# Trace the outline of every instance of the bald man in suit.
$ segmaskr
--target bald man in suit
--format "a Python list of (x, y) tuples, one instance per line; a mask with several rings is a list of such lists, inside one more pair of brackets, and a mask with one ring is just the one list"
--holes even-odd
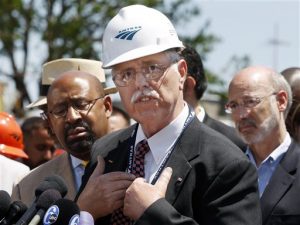
[[(111, 97), (107, 94), (114, 92), (114, 89), (104, 89), (101, 82), (105, 81), (105, 77), (104, 72), (99, 61), (79, 59), (60, 59), (45, 64), (43, 68), (43, 77), (48, 79), (51, 85), (49, 89), (47, 98), (43, 101), (47, 103), (47, 107), (44, 106), (44, 119), (47, 121), (52, 133), (55, 134), (60, 144), (67, 151), (59, 156), (38, 167), (28, 175), (14, 188), (12, 198), (15, 200), (20, 200), (30, 206), (34, 198), (34, 191), (45, 178), (52, 175), (59, 175), (65, 180), (68, 189), (67, 198), (73, 200), (81, 183), (81, 177), (84, 172), (84, 167), (90, 159), (90, 153), (91, 147), (96, 139), (104, 135), (108, 132), (108, 118), (112, 111)], [(37, 103), (40, 104), (41, 100)]]

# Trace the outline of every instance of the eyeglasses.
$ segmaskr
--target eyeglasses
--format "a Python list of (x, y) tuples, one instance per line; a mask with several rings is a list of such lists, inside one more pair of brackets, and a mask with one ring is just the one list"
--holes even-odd
[(92, 100), (80, 99), (76, 99), (70, 100), (69, 105), (68, 103), (62, 104), (59, 105), (55, 107), (50, 111), (48, 112), (50, 113), (56, 118), (61, 118), (65, 117), (68, 111), (70, 105), (74, 110), (75, 110), (80, 113), (85, 113), (85, 115), (90, 111), (95, 104), (97, 100), (104, 98), (102, 96)]
[(129, 68), (125, 70), (116, 72), (115, 73), (112, 71), (113, 78), (112, 78), (115, 84), (120, 87), (124, 87), (128, 85), (131, 81), (135, 80), (138, 73), (142, 74), (147, 81), (154, 80), (159, 78), (165, 74), (167, 70), (171, 65), (175, 63), (176, 62), (172, 62), (169, 66), (165, 66), (161, 64), (152, 64), (146, 65), (139, 70), (141, 71), (137, 71), (137, 70), (133, 68)]
[(168, 66), (160, 64), (154, 63), (145, 64), (138, 72), (135, 68), (130, 68), (120, 71), (116, 71), (112, 70), (112, 78), (116, 86), (123, 87), (127, 86), (130, 82), (135, 80), (138, 73), (141, 73), (147, 81), (154, 80), (159, 78), (163, 76), (172, 65), (178, 62), (181, 58), (181, 56), (176, 51), (172, 50), (166, 50), (165, 52), (169, 58), (170, 62)]
[(238, 108), (242, 107), (245, 108), (250, 109), (255, 107), (263, 101), (263, 99), (264, 99), (273, 95), (275, 95), (278, 93), (273, 93), (263, 97), (249, 97), (242, 99), (242, 103), (238, 103), (234, 101), (228, 102), (225, 106), (225, 112), (230, 114), (235, 112)]

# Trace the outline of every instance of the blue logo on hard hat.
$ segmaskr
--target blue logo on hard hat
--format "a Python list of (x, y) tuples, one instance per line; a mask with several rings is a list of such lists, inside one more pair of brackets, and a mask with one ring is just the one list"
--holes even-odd
[(135, 34), (142, 29), (141, 26), (135, 26), (137, 27), (133, 27), (127, 28), (123, 30), (119, 31), (118, 35), (115, 36), (115, 38), (120, 39), (128, 40), (132, 40)]
[(59, 208), (55, 205), (54, 205), (50, 207), (47, 211), (44, 217), (43, 222), (44, 225), (49, 225), (54, 223), (58, 219), (59, 213)]

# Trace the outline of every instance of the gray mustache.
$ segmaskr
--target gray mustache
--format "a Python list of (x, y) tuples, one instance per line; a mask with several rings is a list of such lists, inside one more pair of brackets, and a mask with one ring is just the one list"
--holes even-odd
[(133, 95), (131, 99), (131, 103), (132, 103), (136, 102), (139, 98), (146, 97), (151, 97), (159, 99), (159, 95), (155, 90), (147, 88), (145, 89), (136, 91)]
[(256, 127), (255, 121), (254, 121), (250, 119), (243, 119), (242, 121), (238, 123), (238, 128), (249, 125), (251, 126), (255, 126)]

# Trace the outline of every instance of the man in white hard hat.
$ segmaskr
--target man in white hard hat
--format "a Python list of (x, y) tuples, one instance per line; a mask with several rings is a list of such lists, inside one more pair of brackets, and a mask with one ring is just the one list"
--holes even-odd
[(47, 177), (53, 175), (60, 175), (65, 181), (68, 188), (67, 198), (73, 200), (81, 183), (81, 177), (84, 171), (85, 164), (89, 161), (91, 147), (95, 140), (108, 132), (108, 119), (112, 110), (111, 97), (107, 94), (111, 93), (112, 89), (104, 89), (101, 82), (105, 82), (105, 75), (100, 61), (81, 59), (59, 59), (47, 63), (43, 65), (43, 76), (44, 83), (51, 84), (47, 98), (42, 101), (47, 103), (47, 107), (42, 107), (47, 110), (44, 113), (45, 118), (49, 124), (51, 131), (57, 138), (63, 148), (66, 152), (42, 165), (35, 169), (18, 184), (13, 191), (13, 200), (20, 200), (30, 206), (35, 196), (35, 190), (40, 183)]
[[(77, 202), (81, 209), (90, 213), (96, 220), (95, 224), (137, 224), (198, 224), (257, 225), (261, 223), (259, 201), (257, 189), (257, 177), (255, 168), (243, 153), (231, 142), (223, 136), (201, 123), (195, 116), (193, 111), (183, 99), (183, 89), (187, 71), (186, 61), (180, 57), (178, 53), (183, 47), (182, 43), (178, 38), (176, 31), (168, 18), (157, 10), (140, 5), (132, 5), (121, 9), (117, 15), (109, 22), (104, 32), (103, 43), (103, 68), (112, 68), (112, 75), (121, 97), (122, 102), (127, 112), (137, 123), (126, 129), (115, 133), (109, 134), (95, 142), (93, 146), (91, 167), (86, 172), (84, 179), (86, 185), (78, 198)], [(100, 177), (109, 175), (115, 171), (125, 171), (134, 174), (136, 178), (129, 187), (119, 192), (119, 196), (111, 206), (102, 201), (101, 191), (114, 186), (114, 180), (108, 180), (104, 183), (96, 182)], [(100, 155), (104, 158), (105, 164), (101, 159)]]

